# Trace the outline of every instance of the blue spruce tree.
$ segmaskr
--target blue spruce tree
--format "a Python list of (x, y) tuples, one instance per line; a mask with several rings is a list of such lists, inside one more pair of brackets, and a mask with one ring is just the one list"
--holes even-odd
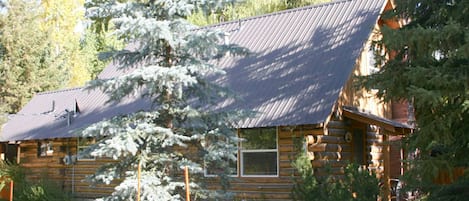
[[(140, 200), (185, 200), (184, 189), (183, 169), (187, 166), (191, 173), (190, 187), (192, 191), (191, 196), (203, 200), (221, 200), (230, 199), (226, 192), (230, 161), (235, 161), (238, 139), (234, 131), (235, 123), (243, 116), (241, 112), (211, 110), (210, 106), (225, 99), (234, 97), (229, 90), (208, 78), (225, 72), (211, 62), (228, 54), (246, 54), (245, 48), (223, 43), (227, 33), (214, 29), (197, 27), (189, 23), (185, 18), (192, 13), (199, 10), (210, 12), (231, 4), (234, 0), (207, 1), (203, 0), (160, 0), (112, 1), (92, 0), (86, 3), (88, 17), (96, 23), (111, 23), (116, 27), (115, 34), (129, 45), (127, 48), (102, 54), (118, 62), (120, 68), (133, 68), (130, 73), (110, 79), (98, 79), (90, 83), (90, 89), (99, 89), (108, 94), (110, 102), (117, 102), (130, 97), (146, 98), (152, 105), (151, 109), (109, 119), (92, 125), (81, 132), (81, 137), (93, 137), (100, 140), (85, 152), (96, 157), (110, 157), (117, 161), (100, 168), (96, 173), (89, 177), (89, 181), (108, 184), (115, 180), (121, 181), (112, 194), (102, 200), (136, 200), (137, 192), (137, 168), (141, 166)], [(225, 171), (217, 171), (222, 188), (216, 191), (207, 189), (204, 173), (204, 164), (210, 164), (211, 168)]]

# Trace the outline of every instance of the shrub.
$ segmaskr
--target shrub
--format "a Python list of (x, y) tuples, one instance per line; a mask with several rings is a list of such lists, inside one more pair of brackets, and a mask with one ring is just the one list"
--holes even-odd
[(299, 176), (294, 178), (295, 183), (292, 192), (292, 196), (294, 200), (309, 201), (335, 201), (339, 200), (344, 201), (376, 201), (379, 194), (379, 181), (375, 175), (365, 170), (361, 170), (358, 165), (351, 164), (346, 167), (344, 177), (340, 179), (331, 176), (321, 179), (315, 177), (311, 163), (306, 154), (301, 154), (292, 164), (297, 170), (299, 172)]
[(30, 201), (66, 201), (71, 200), (69, 194), (63, 192), (59, 186), (55, 183), (46, 179), (46, 177), (42, 177), (39, 181), (29, 181), (26, 177), (25, 169), (20, 166), (16, 164), (10, 164), (0, 160), (0, 178), (4, 178), (0, 182), (0, 190), (3, 189), (12, 179), (14, 182), (14, 187), (13, 200)]

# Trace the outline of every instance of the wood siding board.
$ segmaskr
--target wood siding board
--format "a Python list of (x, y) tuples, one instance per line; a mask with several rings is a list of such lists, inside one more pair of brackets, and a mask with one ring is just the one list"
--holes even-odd
[[(325, 170), (322, 169), (327, 162), (333, 169), (332, 175), (339, 176), (343, 173), (343, 169), (349, 163), (351, 156), (351, 148), (350, 144), (345, 142), (341, 136), (344, 131), (336, 127), (328, 130), (332, 133), (342, 133), (335, 136), (328, 135), (323, 135), (324, 128), (304, 129), (279, 129), (279, 176), (274, 178), (259, 178), (261, 177), (249, 178), (237, 177), (237, 183), (234, 183), (232, 191), (247, 198), (257, 199), (259, 193), (266, 197), (289, 200), (293, 177), (296, 171), (291, 165), (292, 161), (297, 154), (297, 149), (294, 140), (304, 141), (301, 137), (310, 134), (314, 134), (325, 145), (318, 145), (323, 148), (314, 152), (318, 159), (312, 162), (313, 167), (319, 168), (317, 176), (323, 175)], [(69, 191), (73, 190), (78, 197), (89, 198), (94, 198), (110, 194), (113, 190), (113, 185), (96, 188), (90, 188), (89, 183), (81, 182), (88, 175), (93, 173), (102, 164), (114, 161), (110, 159), (98, 159), (95, 161), (79, 161), (74, 165), (75, 169), (73, 174), (72, 166), (67, 166), (63, 164), (62, 159), (66, 154), (63, 149), (58, 151), (54, 151), (54, 155), (50, 158), (38, 158), (36, 152), (37, 143), (32, 142), (23, 144), (30, 147), (29, 151), (23, 154), (29, 159), (24, 161), (23, 165), (30, 169), (43, 168), (47, 169), (47, 173), (54, 176), (50, 177), (58, 181), (62, 181), (63, 188)], [(69, 142), (60, 142), (56, 143), (70, 146), (70, 150), (76, 151), (76, 139)], [(242, 189), (247, 186), (253, 186), (256, 190), (251, 190), (254, 188)], [(35, 174), (36, 179), (41, 171), (39, 169)], [(337, 122), (333, 125), (344, 125), (346, 124)]]
[(331, 136), (336, 136), (343, 137), (345, 135), (346, 131), (346, 129), (344, 128), (336, 129), (338, 128), (328, 128), (327, 131), (328, 135)]
[(63, 157), (69, 154), (68, 152), (75, 155), (76, 151), (77, 142), (76, 138), (65, 138), (63, 139), (53, 139), (53, 148), (54, 152), (52, 156), (44, 157), (37, 157), (37, 151), (38, 141), (25, 141), (20, 143), (21, 151), (21, 161), (20, 165), (25, 168), (28, 173), (27, 177), (30, 179), (40, 179), (46, 176), (49, 179), (58, 183), (64, 191), (69, 192), (74, 191), (76, 197), (81, 198), (95, 198), (109, 195), (113, 190), (117, 183), (113, 183), (113, 185), (96, 185), (96, 187), (90, 187), (90, 183), (82, 182), (87, 176), (95, 172), (97, 168), (106, 163), (114, 161), (106, 158), (93, 161), (79, 161), (74, 165), (65, 165), (63, 162)]

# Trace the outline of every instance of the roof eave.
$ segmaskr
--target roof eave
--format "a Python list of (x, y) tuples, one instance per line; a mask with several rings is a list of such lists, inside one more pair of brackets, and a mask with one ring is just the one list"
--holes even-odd
[(346, 108), (343, 108), (342, 115), (345, 117), (364, 123), (378, 126), (394, 134), (395, 135), (405, 135), (411, 133), (413, 129), (411, 126), (404, 125), (397, 122), (396, 121), (394, 125), (388, 122), (394, 122), (391, 120), (387, 119), (387, 121), (382, 120), (385, 118), (374, 115), (362, 113), (363, 112), (354, 111), (350, 109)]

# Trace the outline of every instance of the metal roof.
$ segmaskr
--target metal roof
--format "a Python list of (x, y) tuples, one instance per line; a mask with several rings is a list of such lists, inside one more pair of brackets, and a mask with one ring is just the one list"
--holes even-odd
[(258, 117), (247, 119), (239, 127), (261, 127), (285, 125), (298, 125), (322, 123), (332, 111), (333, 105), (337, 101), (340, 92), (354, 69), (357, 59), (370, 35), (385, 5), (386, 0), (348, 0), (332, 2), (325, 4), (300, 8), (246, 19), (239, 22), (230, 22), (212, 27), (222, 29), (231, 33), (229, 41), (248, 48), (253, 54), (247, 57), (234, 59), (230, 58), (222, 60), (219, 64), (227, 71), (226, 76), (219, 78), (220, 83), (226, 84), (244, 100), (232, 102), (224, 107), (235, 109), (239, 108), (251, 110), (258, 112)]
[[(130, 97), (119, 103), (105, 103), (108, 99), (105, 94), (97, 90), (88, 90), (84, 88), (76, 88), (36, 94), (32, 99), (20, 112), (10, 118), (4, 126), (0, 137), (0, 141), (9, 141), (56, 138), (62, 138), (75, 136), (73, 132), (90, 124), (119, 115), (148, 109), (150, 105), (145, 99)], [(70, 116), (70, 122), (68, 122), (66, 110), (72, 112)]]
[[(243, 99), (228, 102), (219, 105), (219, 109), (243, 109), (257, 112), (257, 116), (240, 123), (241, 128), (312, 124), (322, 123), (330, 114), (342, 88), (350, 77), (360, 53), (369, 37), (387, 0), (343, 0), (324, 4), (294, 9), (215, 25), (207, 28), (221, 29), (230, 33), (229, 42), (249, 49), (253, 53), (245, 57), (226, 57), (216, 63), (227, 71), (226, 75), (217, 78), (217, 82), (227, 86)], [(130, 98), (122, 103), (106, 104), (107, 96), (98, 91), (87, 91), (81, 88), (37, 94), (17, 115), (12, 117), (4, 127), (0, 141), (72, 137), (72, 131), (103, 119), (148, 108), (150, 104), (137, 97)], [(110, 64), (98, 77), (107, 78), (117, 76), (127, 72), (116, 69), (116, 65)], [(68, 127), (64, 117), (60, 118), (64, 109), (73, 110), (76, 102), (80, 110)], [(55, 112), (50, 112), (53, 99), (55, 103)]]

